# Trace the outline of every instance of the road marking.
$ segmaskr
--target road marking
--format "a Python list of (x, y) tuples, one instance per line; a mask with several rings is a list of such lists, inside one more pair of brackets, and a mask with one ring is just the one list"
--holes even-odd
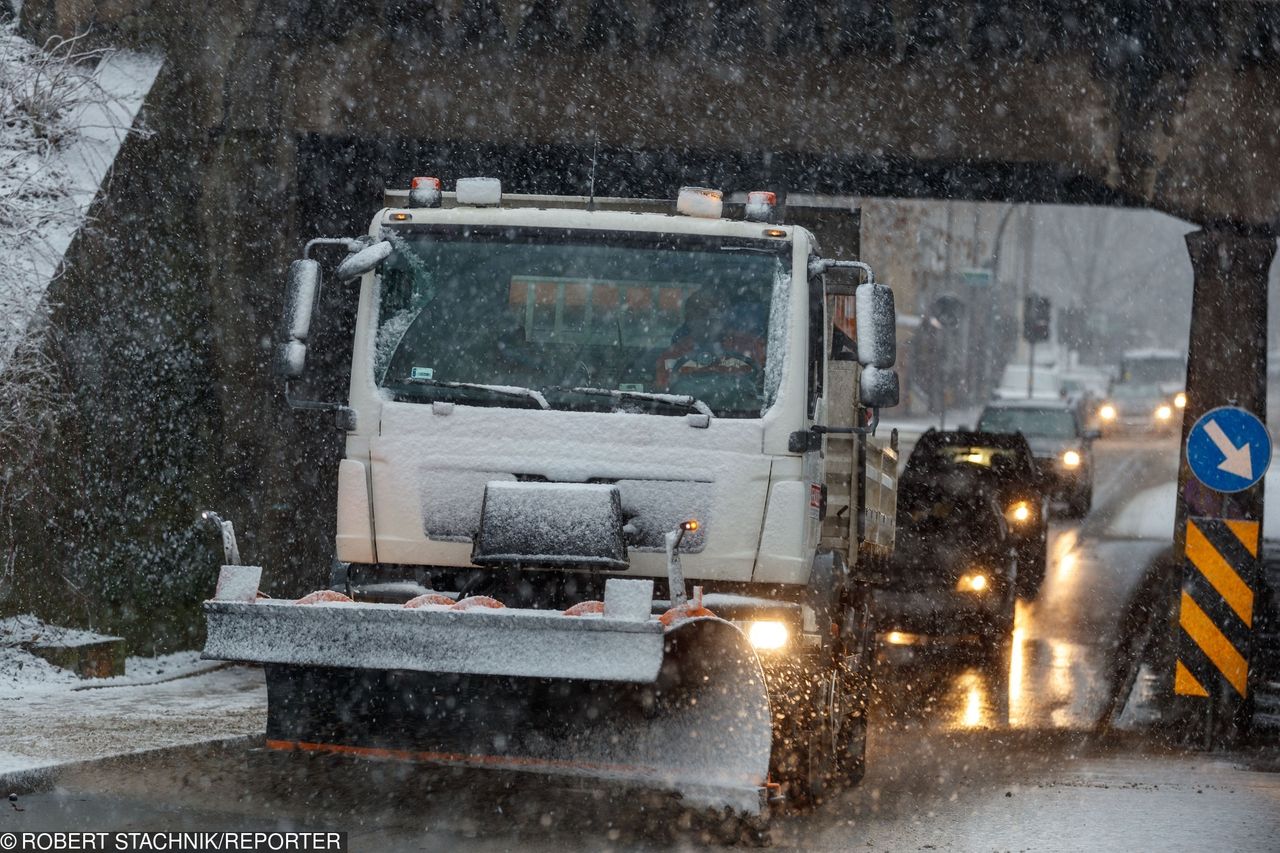
[(1222, 470), (1248, 480), (1253, 480), (1253, 470), (1251, 456), (1251, 445), (1246, 442), (1242, 447), (1238, 447), (1230, 440), (1216, 420), (1209, 420), (1204, 427), (1206, 433), (1216, 446), (1224, 455), (1224, 460), (1217, 466)]

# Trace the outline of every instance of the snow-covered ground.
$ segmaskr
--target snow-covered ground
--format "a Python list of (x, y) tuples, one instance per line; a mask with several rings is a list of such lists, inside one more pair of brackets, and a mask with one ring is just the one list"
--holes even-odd
[(89, 211), (162, 65), (162, 58), (127, 52), (82, 52), (74, 40), (39, 48), (17, 35), (13, 25), (0, 27), (0, 373), (42, 308), (49, 285), (58, 273), (71, 242), (88, 217)]
[(27, 651), (24, 646), (42, 640), (70, 642), (95, 636), (84, 632), (49, 626), (27, 615), (0, 620), (0, 778), (19, 772), (155, 749), (262, 733), (265, 722), (265, 686), (261, 670), (201, 660), (198, 652), (191, 651), (154, 657), (129, 657), (124, 676), (102, 679), (83, 679)]

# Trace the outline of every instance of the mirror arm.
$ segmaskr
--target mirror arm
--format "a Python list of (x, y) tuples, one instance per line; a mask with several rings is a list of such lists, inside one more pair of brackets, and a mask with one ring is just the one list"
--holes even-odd
[(880, 416), (879, 407), (871, 407), (872, 421), (865, 427), (831, 427), (815, 425), (810, 428), (811, 431), (820, 435), (824, 434), (847, 435), (870, 435), (874, 436), (879, 424)]
[(343, 404), (331, 402), (299, 399), (292, 396), (290, 392), (290, 383), (286, 380), (284, 384), (284, 395), (286, 402), (291, 409), (326, 411), (333, 412), (336, 428), (346, 431), (354, 431), (357, 426), (357, 419), (355, 410)]
[(854, 269), (866, 272), (866, 283), (874, 283), (874, 273), (870, 265), (860, 261), (828, 259), (824, 258), (814, 258), (809, 265), (809, 275), (814, 276), (821, 275), (830, 269)]
[(313, 246), (338, 246), (346, 248), (350, 252), (357, 252), (366, 247), (366, 243), (360, 239), (352, 238), (322, 238), (313, 238), (305, 244), (303, 255), (303, 259), (310, 259), (310, 252)]
[(809, 452), (821, 448), (821, 435), (856, 435), (860, 436), (875, 435), (880, 419), (879, 407), (872, 407), (872, 421), (865, 427), (830, 427), (816, 424), (805, 430), (796, 431), (790, 434), (788, 444), (788, 451), (794, 453), (800, 453)]

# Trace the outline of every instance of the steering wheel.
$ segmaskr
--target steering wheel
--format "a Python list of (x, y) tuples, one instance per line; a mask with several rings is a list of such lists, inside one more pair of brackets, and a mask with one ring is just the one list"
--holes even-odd
[[(683, 373), (691, 374), (717, 372), (732, 373), (750, 373), (755, 384), (763, 379), (764, 370), (753, 357), (740, 351), (724, 350), (715, 351), (704, 348), (689, 353), (675, 360), (669, 372), (669, 385), (675, 383)], [(735, 370), (717, 371), (716, 367), (730, 361), (740, 361), (748, 370)], [(682, 368), (693, 363), (695, 368), (686, 372)]]

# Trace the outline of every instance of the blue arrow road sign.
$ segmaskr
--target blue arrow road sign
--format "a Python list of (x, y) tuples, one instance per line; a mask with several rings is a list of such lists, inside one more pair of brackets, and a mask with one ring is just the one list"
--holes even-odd
[(1216, 491), (1227, 493), (1242, 491), (1258, 482), (1268, 468), (1272, 453), (1270, 436), (1261, 420), (1249, 411), (1235, 407), (1219, 407), (1204, 414), (1193, 426), (1188, 435), (1186, 451), (1188, 462), (1192, 472), (1203, 484)]

